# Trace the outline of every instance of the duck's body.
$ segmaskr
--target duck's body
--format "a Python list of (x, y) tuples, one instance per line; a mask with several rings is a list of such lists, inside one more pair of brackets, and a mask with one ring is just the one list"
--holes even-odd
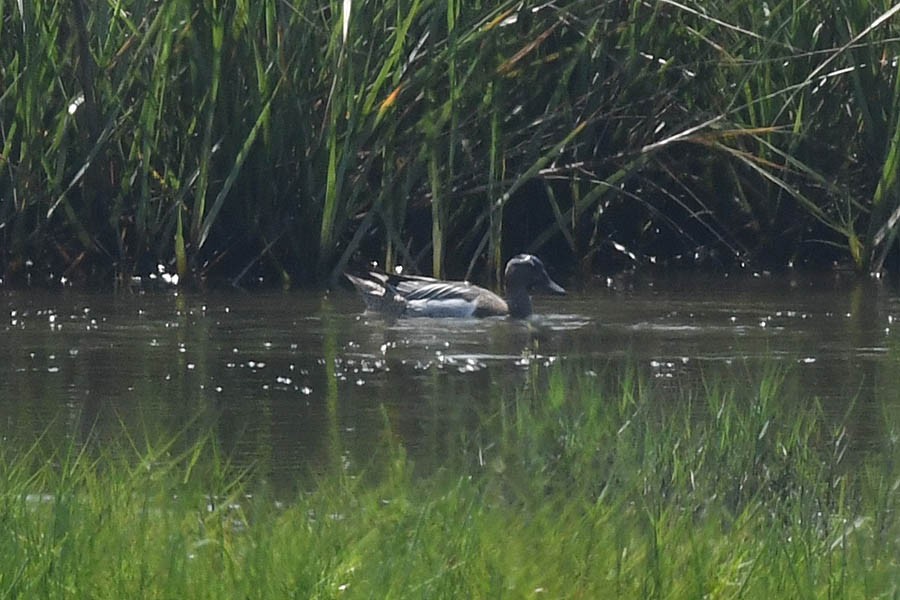
[(464, 281), (445, 281), (427, 277), (368, 272), (361, 275), (345, 274), (363, 297), (369, 310), (393, 316), (430, 317), (471, 317), (510, 316), (516, 318), (525, 318), (531, 315), (532, 307), (529, 290), (533, 288), (542, 288), (556, 294), (565, 294), (565, 290), (551, 280), (540, 260), (534, 256), (522, 254), (510, 259), (505, 272), (507, 295), (506, 300), (491, 291)]

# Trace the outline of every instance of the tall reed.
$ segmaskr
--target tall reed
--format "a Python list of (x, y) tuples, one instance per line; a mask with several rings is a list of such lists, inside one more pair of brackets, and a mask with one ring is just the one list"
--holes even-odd
[(898, 76), (891, 44), (897, 33), (896, 9), (887, 2), (820, 6), (786, 0), (774, 4), (662, 2), (650, 4), (589, 3), (460, 5), (420, 0), (384, 3), (323, 1), (185, 5), (171, 1), (100, 4), (83, 1), (29, 6), (9, 1), (0, 6), (2, 85), (0, 89), (0, 265), (7, 278), (61, 276), (106, 280), (171, 264), (185, 276), (267, 274), (301, 282), (332, 279), (351, 260), (383, 257), (416, 269), (462, 275), (483, 265), (496, 274), (508, 253), (563, 247), (585, 262), (624, 245), (635, 257), (705, 253), (726, 260), (813, 260), (824, 247), (832, 257), (853, 259), (860, 269), (880, 268), (892, 254), (898, 218), (895, 172)]

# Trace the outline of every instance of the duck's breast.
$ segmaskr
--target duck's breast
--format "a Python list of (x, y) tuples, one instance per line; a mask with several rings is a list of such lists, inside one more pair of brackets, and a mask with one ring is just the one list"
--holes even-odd
[(499, 296), (491, 292), (487, 292), (479, 295), (476, 302), (474, 316), (478, 317), (505, 316), (509, 314), (509, 308), (507, 302)]

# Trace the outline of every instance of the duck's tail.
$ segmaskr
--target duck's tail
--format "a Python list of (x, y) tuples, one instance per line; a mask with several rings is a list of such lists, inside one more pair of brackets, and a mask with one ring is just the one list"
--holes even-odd
[(402, 314), (406, 308), (406, 301), (403, 297), (389, 281), (386, 274), (374, 272), (368, 272), (361, 276), (345, 273), (345, 277), (351, 282), (362, 297), (368, 310), (395, 316)]

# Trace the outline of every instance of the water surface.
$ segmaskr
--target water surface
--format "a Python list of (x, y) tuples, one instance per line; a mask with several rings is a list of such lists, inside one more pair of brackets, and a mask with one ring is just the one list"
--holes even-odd
[(388, 423), (420, 466), (438, 462), (443, 439), (466, 432), (491, 395), (515, 393), (558, 363), (570, 363), (580, 372), (600, 376), (632, 369), (660, 384), (660, 402), (715, 378), (742, 377), (764, 363), (778, 362), (799, 382), (797, 396), (784, 401), (820, 401), (827, 416), (839, 422), (852, 404), (854, 408), (848, 431), (857, 446), (878, 446), (886, 435), (865, 415), (900, 408), (897, 342), (900, 331), (900, 296), (891, 284), (847, 276), (681, 275), (664, 278), (619, 280), (564, 297), (536, 297), (539, 317), (529, 322), (489, 319), (387, 321), (361, 312), (364, 305), (349, 289), (323, 293), (168, 292), (100, 294), (38, 291), (1, 291), (0, 419), (7, 438), (83, 439), (117, 433), (124, 427), (139, 435), (211, 426), (239, 462), (260, 464), (276, 480), (287, 482), (337, 455), (349, 462), (364, 461)]

